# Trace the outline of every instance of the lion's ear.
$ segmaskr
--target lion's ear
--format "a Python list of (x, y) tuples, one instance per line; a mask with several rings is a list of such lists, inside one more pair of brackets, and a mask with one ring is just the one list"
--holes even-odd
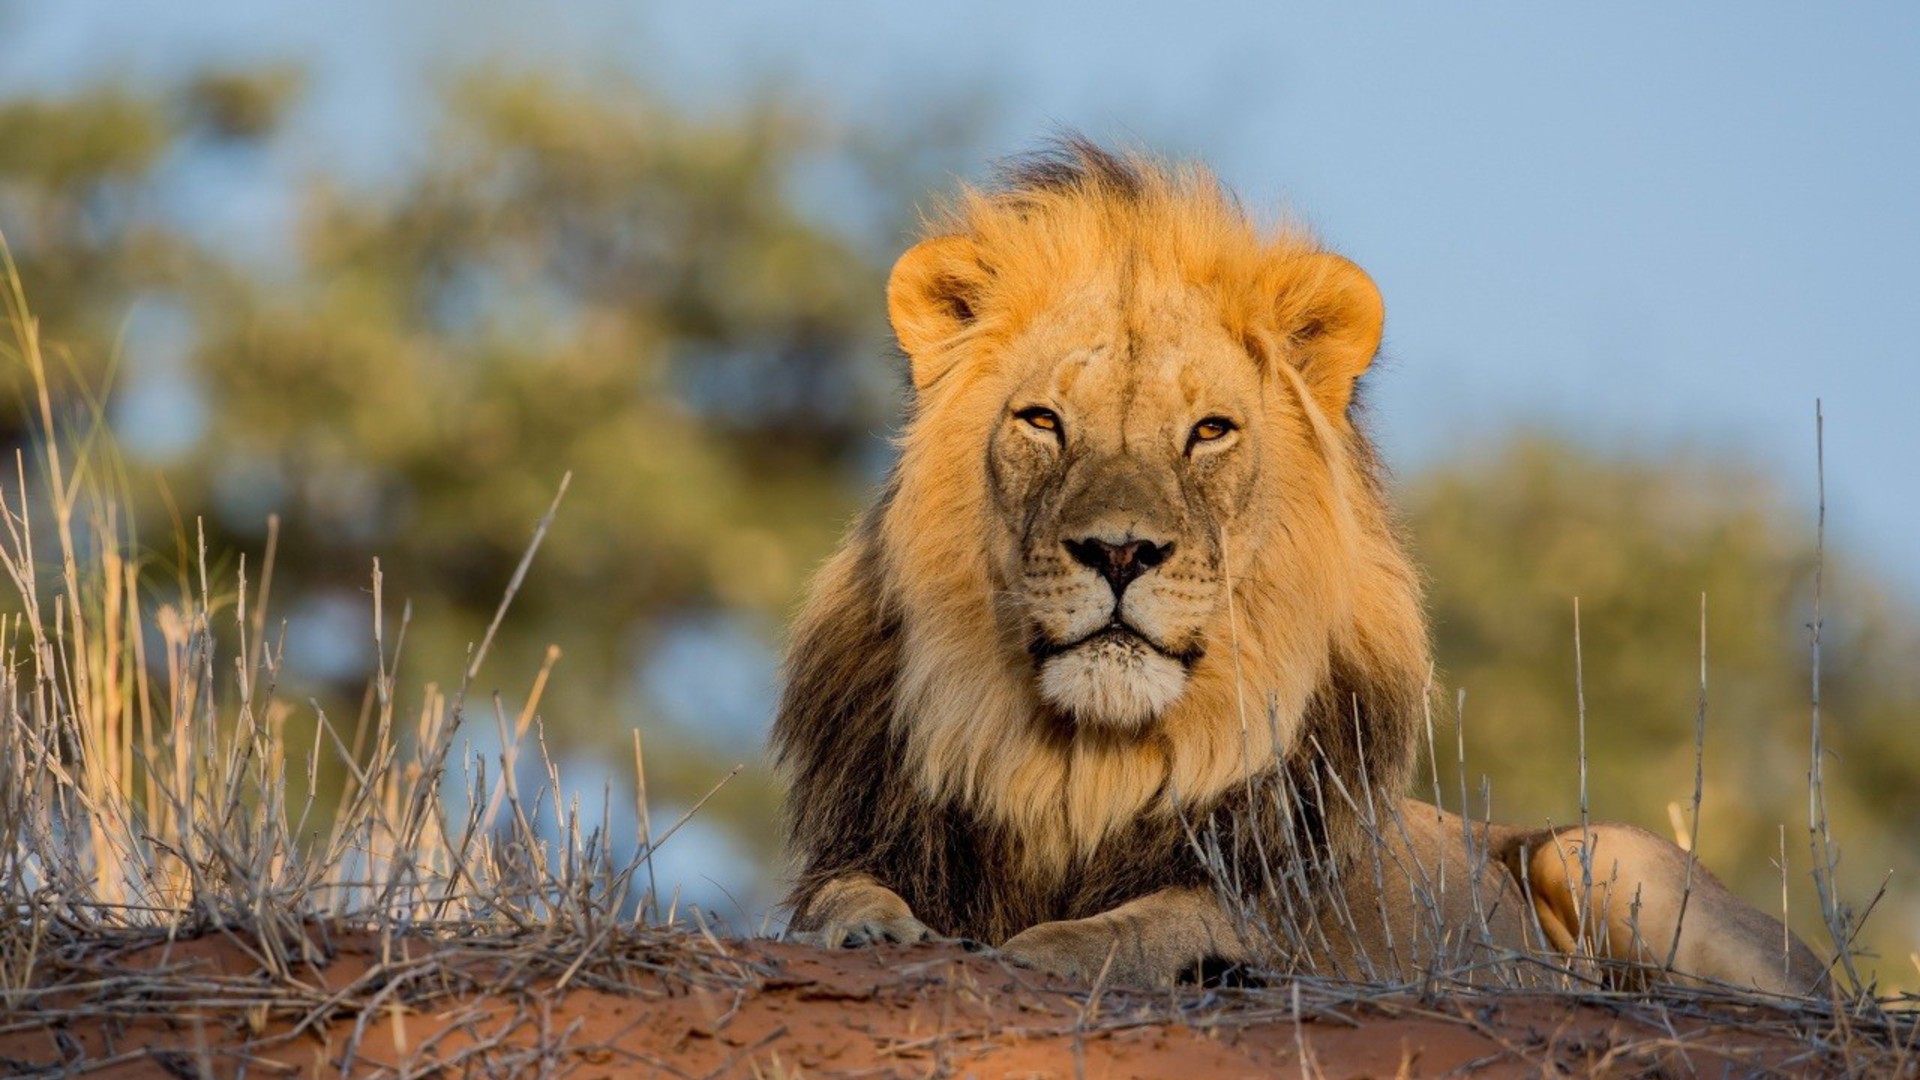
[(887, 291), (890, 319), (898, 342), (909, 358), (915, 389), (923, 389), (947, 371), (955, 357), (945, 345), (975, 321), (977, 298), (990, 273), (979, 259), (976, 245), (964, 236), (945, 236), (922, 241), (903, 254), (892, 269)]
[(1378, 289), (1368, 275), (1348, 259), (1329, 253), (1315, 253), (1289, 275), (1292, 284), (1280, 299), (1280, 329), (1309, 389), (1331, 416), (1344, 415), (1356, 382), (1372, 363), (1381, 343), (1385, 308)]

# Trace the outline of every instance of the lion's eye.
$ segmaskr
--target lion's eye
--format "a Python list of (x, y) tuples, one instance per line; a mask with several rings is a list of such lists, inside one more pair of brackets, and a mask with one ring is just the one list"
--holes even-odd
[(1033, 427), (1044, 431), (1057, 433), (1061, 427), (1058, 415), (1051, 410), (1037, 406), (1023, 409), (1015, 413), (1016, 417)]
[(1235, 429), (1236, 425), (1231, 421), (1223, 417), (1214, 416), (1203, 419), (1194, 426), (1190, 435), (1189, 446), (1199, 443), (1219, 440)]

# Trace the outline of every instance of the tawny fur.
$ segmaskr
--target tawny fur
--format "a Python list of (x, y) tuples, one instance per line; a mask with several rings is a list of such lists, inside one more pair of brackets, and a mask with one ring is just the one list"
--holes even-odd
[[(817, 578), (795, 626), (773, 735), (777, 761), (788, 783), (789, 849), (798, 861), (790, 901), (796, 930), (820, 930), (835, 944), (932, 933), (1003, 943), (1015, 957), (1068, 973), (1083, 973), (1122, 938), (1120, 974), (1155, 982), (1201, 956), (1250, 960), (1247, 942), (1232, 939), (1215, 890), (1270, 882), (1275, 859), (1297, 861), (1306, 893), (1380, 914), (1352, 951), (1319, 937), (1303, 948), (1363, 952), (1372, 943), (1403, 941), (1438, 910), (1447, 925), (1426, 929), (1456, 941), (1468, 914), (1509, 946), (1526, 938), (1519, 887), (1530, 865), (1548, 890), (1531, 905), (1551, 928), (1571, 909), (1570, 879), (1539, 863), (1566, 843), (1541, 830), (1473, 830), (1429, 807), (1399, 802), (1409, 783), (1431, 658), (1418, 575), (1404, 553), (1373, 450), (1357, 420), (1357, 386), (1379, 346), (1383, 312), (1377, 292), (1363, 273), (1295, 228), (1258, 229), (1212, 177), (1069, 142), (965, 191), (895, 266), (889, 314), (905, 353), (914, 393), (899, 458), (882, 494)], [(1774, 923), (1721, 891), (1694, 918), (1737, 943), (1727, 959), (1690, 931), (1680, 951), (1714, 965), (1711, 974), (1767, 987), (1808, 986), (1819, 965), (1798, 945), (1784, 974)], [(1458, 909), (1409, 902), (1410, 884), (1439, 867), (1464, 867), (1476, 847), (1514, 871), (1455, 894)], [(1670, 852), (1608, 825), (1606, 848), (1633, 856), (1621, 879), (1677, 894)], [(1085, 553), (1146, 541), (1153, 565), (1116, 581)], [(1380, 852), (1405, 865), (1399, 886), (1382, 875)], [(1209, 866), (1196, 840), (1219, 845)]]

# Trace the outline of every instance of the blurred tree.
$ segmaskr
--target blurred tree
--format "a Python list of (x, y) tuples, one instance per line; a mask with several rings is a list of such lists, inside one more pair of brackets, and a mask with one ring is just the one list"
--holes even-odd
[(106, 87), (72, 99), (19, 99), (0, 103), (0, 226), (24, 275), (32, 280), (37, 311), (55, 337), (98, 366), (112, 353), (106, 346), (136, 290), (177, 277), (181, 262), (193, 260), (191, 244), (149, 218), (148, 186), (161, 159), (187, 136), (188, 125), (162, 102), (118, 87)]
[(613, 686), (629, 626), (676, 606), (723, 604), (777, 611), (849, 509), (848, 479), (891, 389), (874, 378), (876, 267), (797, 211), (782, 188), (792, 161), (823, 146), (830, 133), (776, 109), (700, 124), (647, 103), (568, 91), (539, 80), (490, 77), (461, 84), (436, 151), (393, 192), (376, 198), (335, 188), (316, 193), (303, 230), (303, 279), (250, 302), (207, 332), (197, 359), (214, 409), (206, 444), (213, 483), (290, 513), (288, 564), (338, 581), (386, 554), (390, 579), (458, 616), (448, 629), (464, 643), (489, 611), (563, 471), (580, 481), (541, 558), (541, 582), (515, 620), (532, 636), (560, 640), (581, 683)]
[[(1603, 457), (1546, 436), (1522, 436), (1492, 452), (1445, 465), (1410, 484), (1406, 501), (1420, 557), (1430, 571), (1443, 703), (1465, 690), (1466, 762), (1476, 815), (1480, 776), (1488, 776), (1494, 816), (1509, 821), (1579, 822), (1579, 748), (1573, 600), (1579, 603), (1591, 813), (1675, 836), (1674, 804), (1690, 819), (1701, 686), (1701, 602), (1706, 599), (1706, 733), (1699, 851), (1720, 876), (1752, 900), (1778, 907), (1780, 826), (1785, 825), (1794, 925), (1813, 940), (1825, 941), (1811, 884), (1807, 821), (1814, 546), (1809, 514), (1789, 515), (1774, 484), (1736, 464), (1682, 454), (1657, 459)], [(1896, 895), (1912, 895), (1920, 867), (1909, 839), (1920, 830), (1920, 805), (1910, 797), (1920, 758), (1910, 733), (1920, 716), (1920, 622), (1831, 553), (1825, 578), (1822, 695), (1833, 832), (1842, 845), (1841, 896), (1864, 907), (1890, 868), (1897, 868)], [(1911, 910), (1877, 914), (1862, 940), (1902, 965), (1915, 937)], [(1441, 789), (1449, 805), (1458, 803), (1458, 775), (1446, 767)], [(1442, 735), (1442, 758), (1453, 758), (1451, 735)]]
[[(145, 498), (140, 515), (149, 544), (176, 532), (172, 506), (204, 511), (213, 551), (259, 549), (269, 513), (282, 516), (275, 608), (332, 639), (290, 657), (293, 686), (349, 718), (373, 655), (366, 592), (373, 558), (382, 558), (390, 613), (415, 600), (407, 647), (415, 678), (456, 678), (564, 472), (576, 481), (482, 680), (522, 692), (550, 642), (565, 655), (542, 710), (580, 742), (620, 747), (639, 716), (633, 677), (657, 627), (677, 611), (750, 611), (771, 634), (808, 568), (826, 552), (882, 454), (894, 390), (880, 314), (881, 265), (843, 227), (852, 218), (871, 234), (899, 224), (907, 204), (882, 198), (901, 143), (847, 132), (773, 101), (698, 119), (667, 109), (635, 86), (581, 86), (539, 77), (481, 72), (453, 85), (429, 153), (385, 188), (354, 188), (315, 176), (281, 266), (255, 267), (200, 235), (168, 207), (169, 168), (196, 153), (268, 148), (301, 86), (297, 71), (205, 72), (165, 94), (106, 87), (69, 98), (0, 102), (0, 221), (51, 338), (71, 344), (86, 386), (100, 384), (130, 308), (161, 314), (178, 357), (124, 378), (148, 405), (127, 426), (182, 429), (155, 439), (172, 499)], [(656, 748), (657, 790), (668, 800), (691, 798), (723, 771), (717, 753), (690, 739)], [(795, 192), (822, 161), (859, 181), (860, 204), (831, 224)], [(770, 839), (764, 792), (739, 783), (732, 809)], [(174, 390), (143, 398), (138, 388), (157, 377)], [(152, 342), (129, 346), (135, 370)]]

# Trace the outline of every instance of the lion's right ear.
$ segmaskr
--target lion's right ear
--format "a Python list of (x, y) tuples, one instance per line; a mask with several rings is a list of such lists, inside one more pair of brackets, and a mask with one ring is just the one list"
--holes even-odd
[(903, 254), (892, 269), (887, 291), (889, 315), (897, 340), (910, 361), (912, 380), (916, 389), (924, 389), (948, 371), (956, 357), (947, 345), (972, 324), (976, 316), (977, 299), (991, 272), (979, 260), (976, 244), (964, 236), (944, 236), (922, 241)]

